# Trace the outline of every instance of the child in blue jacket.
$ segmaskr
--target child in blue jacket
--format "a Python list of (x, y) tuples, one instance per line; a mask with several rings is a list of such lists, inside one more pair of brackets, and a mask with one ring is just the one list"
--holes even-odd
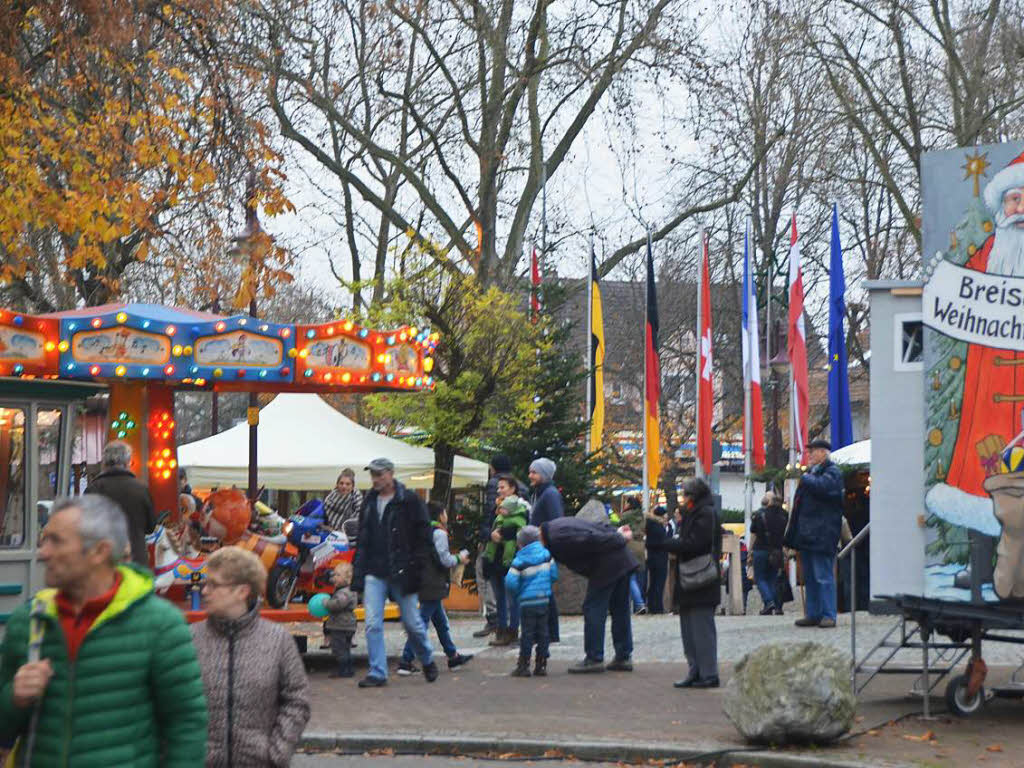
[(548, 613), (553, 584), (558, 578), (557, 565), (550, 553), (540, 541), (540, 529), (528, 524), (519, 530), (516, 539), (519, 549), (505, 578), (505, 587), (509, 594), (516, 596), (520, 609), (520, 653), (516, 669), (510, 674), (517, 677), (527, 677), (531, 675), (529, 665), (532, 648), (536, 644), (536, 660), (533, 676), (547, 676), (546, 668), (549, 651)]

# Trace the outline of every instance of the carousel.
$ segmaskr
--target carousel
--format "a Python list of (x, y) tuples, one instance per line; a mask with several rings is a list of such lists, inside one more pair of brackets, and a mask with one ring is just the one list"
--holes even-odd
[[(254, 490), (225, 489), (210, 496), (199, 510), (180, 506), (177, 477), (178, 462), (174, 402), (176, 392), (419, 392), (433, 390), (433, 354), (440, 336), (429, 329), (407, 326), (387, 330), (371, 329), (347, 319), (318, 324), (282, 324), (245, 315), (224, 316), (159, 305), (125, 303), (34, 316), (0, 309), (0, 626), (11, 609), (42, 585), (33, 554), (48, 500), (70, 492), (70, 463), (76, 402), (104, 390), (109, 394), (107, 439), (127, 442), (133, 449), (133, 473), (148, 485), (162, 523), (151, 537), (158, 589), (171, 596), (187, 596), (202, 578), (204, 552), (224, 544), (240, 544), (258, 552), (271, 573), (279, 562), (300, 553), (290, 538), (297, 517), (318, 524), (323, 512), (312, 504), (302, 508), (286, 523), (256, 501)], [(325, 531), (306, 564), (310, 573), (278, 588), (278, 601), (286, 604), (298, 591), (318, 592), (316, 571), (339, 558), (352, 558), (342, 534), (332, 539)], [(253, 465), (260, 410), (251, 406), (246, 416), (253, 434), (249, 459)]]

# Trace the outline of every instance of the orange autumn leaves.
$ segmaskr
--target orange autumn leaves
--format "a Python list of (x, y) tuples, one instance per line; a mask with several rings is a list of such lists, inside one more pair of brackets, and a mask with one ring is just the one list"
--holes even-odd
[[(126, 261), (146, 259), (151, 241), (162, 234), (168, 220), (178, 213), (197, 209), (217, 194), (216, 185), (226, 167), (248, 164), (263, 168), (260, 203), (271, 215), (289, 207), (272, 173), (264, 170), (278, 162), (263, 130), (237, 130), (245, 115), (231, 112), (230, 95), (240, 87), (239, 76), (216, 58), (223, 8), (220, 0), (178, 0), (172, 5), (134, 4), (116, 0), (48, 0), (22, 5), (27, 11), (0, 10), (10, 32), (0, 40), (0, 282), (6, 282), (34, 267), (35, 234), (48, 233), (59, 243), (64, 271), (87, 270), (116, 278)], [(117, 268), (107, 269), (113, 258), (120, 260)]]

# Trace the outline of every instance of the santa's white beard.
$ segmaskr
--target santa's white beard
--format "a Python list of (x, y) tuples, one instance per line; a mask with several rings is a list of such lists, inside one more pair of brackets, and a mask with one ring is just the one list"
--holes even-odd
[(1024, 215), (1020, 214), (1008, 217), (1000, 210), (994, 218), (997, 227), (992, 248), (989, 255), (986, 271), (989, 273), (1012, 276), (1024, 276), (1024, 230), (1013, 226), (1018, 222), (1024, 221)]

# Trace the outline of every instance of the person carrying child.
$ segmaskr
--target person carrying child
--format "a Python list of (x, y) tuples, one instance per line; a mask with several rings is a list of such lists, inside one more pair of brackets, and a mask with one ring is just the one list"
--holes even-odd
[(540, 540), (540, 530), (535, 526), (527, 525), (519, 530), (517, 536), (518, 552), (512, 562), (505, 578), (505, 589), (519, 605), (521, 625), (520, 654), (516, 668), (511, 674), (517, 677), (530, 677), (529, 665), (532, 649), (536, 644), (536, 658), (533, 676), (546, 676), (546, 669), (549, 652), (549, 634), (548, 613), (553, 584), (558, 578), (557, 564)]
[[(431, 520), (433, 546), (430, 553), (430, 558), (424, 566), (418, 595), (422, 622), (426, 628), (433, 623), (439, 641), (447, 657), (449, 670), (465, 664), (474, 657), (470, 654), (465, 655), (459, 653), (451, 636), (449, 622), (442, 602), (450, 594), (451, 568), (469, 561), (468, 553), (464, 551), (457, 556), (450, 553), (447, 527), (448, 519), (447, 510), (439, 504), (429, 503), (427, 507)], [(415, 654), (411, 642), (407, 641), (396, 672), (401, 676), (413, 675), (417, 670), (413, 663)]]
[(500, 502), (492, 529), (490, 540), (484, 550), (485, 567), (494, 589), (498, 615), (498, 626), (495, 639), (491, 641), (491, 645), (500, 646), (511, 645), (518, 637), (519, 613), (517, 603), (506, 594), (504, 578), (516, 553), (516, 537), (520, 529), (527, 525), (530, 510), (526, 502), (516, 495), (514, 480), (502, 478), (499, 484), (499, 493), (506, 490), (507, 494)]
[(357, 627), (357, 621), (354, 611), (358, 600), (350, 588), (353, 570), (352, 565), (349, 561), (342, 561), (336, 565), (331, 574), (331, 580), (335, 588), (333, 594), (324, 604), (329, 616), (324, 623), (324, 632), (329, 642), (332, 653), (338, 664), (337, 669), (328, 675), (333, 678), (350, 678), (354, 676), (351, 654), (352, 639)]

